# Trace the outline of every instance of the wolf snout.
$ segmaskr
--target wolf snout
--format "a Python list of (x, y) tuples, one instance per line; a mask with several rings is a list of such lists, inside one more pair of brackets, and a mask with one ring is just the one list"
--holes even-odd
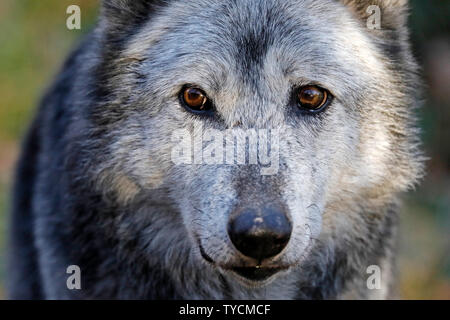
[(270, 205), (262, 208), (241, 208), (232, 213), (228, 225), (228, 234), (231, 241), (237, 250), (245, 256), (255, 259), (260, 262), (265, 259), (273, 257), (280, 253), (288, 244), (292, 231), (292, 224), (286, 213), (281, 206)]

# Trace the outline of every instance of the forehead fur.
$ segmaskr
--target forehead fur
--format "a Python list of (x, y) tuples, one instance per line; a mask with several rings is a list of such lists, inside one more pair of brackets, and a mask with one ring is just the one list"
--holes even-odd
[(348, 95), (355, 87), (354, 83), (365, 83), (365, 88), (369, 81), (380, 80), (386, 67), (383, 63), (383, 58), (376, 47), (365, 34), (347, 9), (337, 2), (297, 1), (255, 1), (251, 0), (235, 1), (199, 1), (192, 2), (174, 2), (161, 10), (160, 15), (147, 23), (129, 43), (123, 57), (135, 56), (148, 62), (147, 67), (183, 81), (200, 81), (212, 89), (224, 87), (227, 75), (239, 76), (239, 86), (243, 83), (258, 89), (257, 82), (279, 74), (295, 81), (317, 82), (339, 93), (344, 92)]
[[(153, 101), (154, 106), (159, 98), (162, 104), (172, 101), (184, 84), (188, 83), (200, 85), (217, 103), (224, 116), (231, 119), (231, 115), (224, 113), (239, 105), (250, 105), (256, 112), (245, 111), (248, 120), (259, 114), (255, 109), (261, 109), (270, 104), (282, 106), (286, 104), (289, 91), (293, 86), (315, 83), (329, 89), (344, 108), (357, 112), (357, 117), (363, 118), (359, 128), (361, 136), (368, 137), (361, 140), (362, 156), (377, 164), (372, 171), (378, 171), (380, 165), (389, 166), (401, 182), (402, 188), (410, 184), (421, 170), (417, 149), (417, 131), (410, 128), (415, 126), (411, 110), (416, 98), (414, 92), (416, 83), (415, 66), (407, 50), (393, 57), (388, 54), (380, 43), (392, 40), (393, 25), (386, 31), (370, 33), (361, 22), (363, 16), (359, 14), (362, 5), (352, 1), (274, 0), (231, 0), (226, 2), (217, 0), (198, 0), (189, 2), (179, 1), (170, 1), (164, 6), (160, 7), (157, 15), (143, 24), (128, 40), (115, 66), (122, 80), (115, 83), (138, 82), (140, 86), (134, 93), (141, 92), (146, 101)], [(396, 0), (382, 5), (382, 9), (392, 17), (403, 14), (403, 4)], [(129, 95), (129, 90), (122, 94)]]

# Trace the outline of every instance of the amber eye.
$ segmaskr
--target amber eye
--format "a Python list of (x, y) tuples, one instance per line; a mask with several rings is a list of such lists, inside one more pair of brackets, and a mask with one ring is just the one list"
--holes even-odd
[(300, 88), (298, 92), (298, 103), (300, 108), (307, 111), (314, 112), (318, 112), (324, 109), (328, 103), (329, 99), (329, 95), (328, 91), (324, 89), (317, 86), (312, 85), (308, 85)]
[(180, 98), (182, 102), (185, 107), (189, 111), (196, 113), (201, 113), (206, 112), (211, 110), (211, 104), (204, 91), (200, 89), (193, 87), (184, 87), (180, 93)]

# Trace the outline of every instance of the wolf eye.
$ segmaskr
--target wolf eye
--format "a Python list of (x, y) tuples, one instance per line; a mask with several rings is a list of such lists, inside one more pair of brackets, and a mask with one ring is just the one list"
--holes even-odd
[(309, 85), (302, 87), (298, 90), (297, 95), (298, 105), (300, 109), (313, 113), (319, 112), (325, 109), (329, 102), (331, 96), (328, 91), (324, 89), (314, 85)]
[(186, 87), (181, 90), (180, 95), (180, 99), (184, 107), (189, 111), (195, 113), (203, 113), (211, 111), (212, 107), (210, 101), (203, 90), (193, 87)]

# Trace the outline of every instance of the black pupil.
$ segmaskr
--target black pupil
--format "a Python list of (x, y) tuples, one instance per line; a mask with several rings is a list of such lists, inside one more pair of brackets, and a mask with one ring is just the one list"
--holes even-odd
[(311, 107), (317, 107), (322, 103), (324, 96), (322, 92), (314, 88), (308, 88), (303, 91), (301, 97), (303, 101), (301, 101)]
[(310, 89), (304, 91), (304, 97), (305, 99), (310, 101), (314, 101), (314, 100), (317, 96), (318, 95), (317, 91), (314, 91)]
[(202, 109), (205, 103), (205, 99), (204, 95), (200, 90), (196, 89), (188, 89), (186, 93), (187, 93), (187, 97), (186, 101), (189, 106), (193, 108)]

